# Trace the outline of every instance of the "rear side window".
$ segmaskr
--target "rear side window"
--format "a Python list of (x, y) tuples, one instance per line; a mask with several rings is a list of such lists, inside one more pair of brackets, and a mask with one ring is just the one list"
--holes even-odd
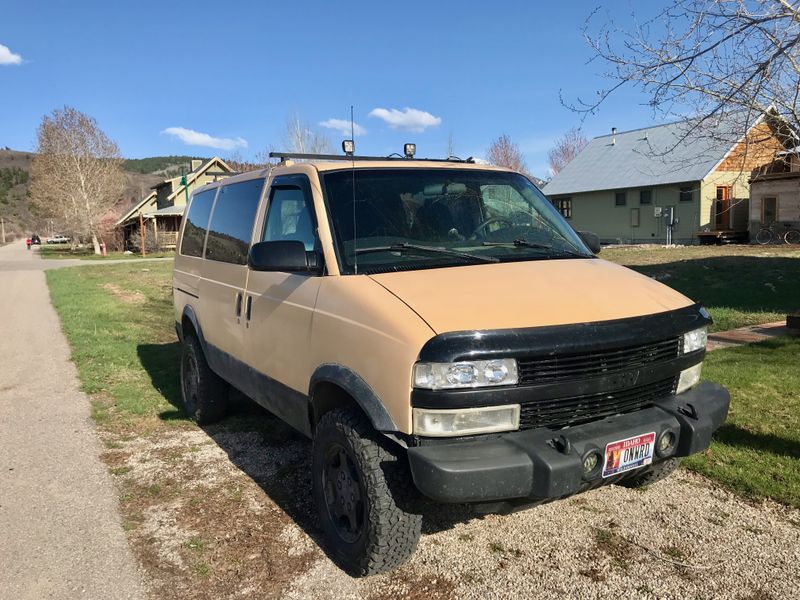
[(180, 251), (183, 255), (187, 256), (202, 257), (205, 238), (208, 227), (209, 219), (215, 195), (217, 190), (213, 189), (193, 195), (186, 219)]
[(205, 257), (211, 260), (242, 265), (246, 264), (257, 209), (265, 179), (256, 179), (238, 183), (234, 183), (220, 187), (210, 224)]

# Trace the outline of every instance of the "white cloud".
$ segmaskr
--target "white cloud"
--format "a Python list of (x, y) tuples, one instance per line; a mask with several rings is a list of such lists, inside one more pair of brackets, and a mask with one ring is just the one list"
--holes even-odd
[[(351, 125), (350, 120), (331, 118), (319, 123), (319, 125), (325, 128), (332, 129), (345, 136), (350, 136), (351, 132)], [(366, 134), (367, 130), (357, 123), (353, 123), (353, 130), (354, 135), (361, 136)]]
[(248, 142), (244, 139), (240, 137), (234, 138), (225, 138), (215, 137), (205, 133), (181, 127), (170, 127), (161, 131), (180, 140), (188, 145), (214, 148), (228, 151), (248, 147)]
[(396, 109), (375, 108), (369, 114), (369, 116), (380, 118), (384, 121), (393, 129), (402, 129), (414, 132), (423, 132), (426, 128), (438, 126), (441, 123), (442, 119), (422, 110), (407, 107), (402, 110)]
[(0, 44), (0, 65), (18, 65), (22, 63), (22, 59), (21, 55), (13, 53), (7, 46)]

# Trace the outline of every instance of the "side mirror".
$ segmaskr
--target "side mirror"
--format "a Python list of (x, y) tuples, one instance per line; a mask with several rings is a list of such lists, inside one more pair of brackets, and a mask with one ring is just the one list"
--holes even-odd
[(321, 261), (316, 252), (306, 252), (304, 243), (300, 241), (267, 241), (254, 244), (248, 254), (248, 266), (255, 271), (288, 272), (295, 272), (315, 274), (319, 274), (321, 270)]
[(597, 235), (591, 232), (585, 231), (575, 231), (593, 254), (598, 254), (601, 250), (601, 245), (599, 239)]

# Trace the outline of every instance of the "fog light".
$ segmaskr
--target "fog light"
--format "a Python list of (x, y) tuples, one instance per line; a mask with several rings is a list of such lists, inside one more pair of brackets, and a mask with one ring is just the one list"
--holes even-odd
[(599, 460), (598, 454), (596, 452), (592, 452), (586, 456), (583, 460), (583, 469), (585, 474), (588, 474), (595, 470), (598, 464)]
[(674, 445), (675, 441), (675, 436), (673, 432), (669, 431), (664, 431), (666, 432), (662, 433), (658, 441), (658, 447), (657, 447), (659, 454), (665, 454), (669, 453), (672, 449)]

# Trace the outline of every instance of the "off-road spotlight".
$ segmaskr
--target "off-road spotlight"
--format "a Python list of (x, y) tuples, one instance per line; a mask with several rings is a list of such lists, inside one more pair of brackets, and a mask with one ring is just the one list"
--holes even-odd
[(405, 157), (409, 159), (413, 158), (416, 152), (416, 144), (412, 143), (405, 143), (404, 146), (404, 153)]
[(355, 149), (355, 145), (353, 140), (347, 139), (342, 141), (342, 148), (345, 154), (349, 156), (353, 156)]

